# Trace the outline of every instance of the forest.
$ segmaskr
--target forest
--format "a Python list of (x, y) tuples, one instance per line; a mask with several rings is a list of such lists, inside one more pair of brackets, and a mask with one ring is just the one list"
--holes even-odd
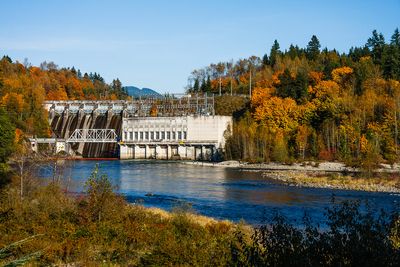
[(82, 100), (109, 99), (113, 100), (118, 99), (126, 99), (128, 96), (118, 78), (114, 79), (111, 84), (107, 84), (99, 73), (86, 73), (82, 74), (81, 71), (74, 68), (60, 68), (53, 62), (42, 62), (39, 67), (33, 66), (25, 59), (23, 63), (17, 61), (13, 62), (11, 58), (4, 55), (0, 62), (0, 104), (14, 125), (18, 136), (22, 134), (29, 135), (46, 136), (50, 136), (51, 134), (47, 120), (47, 114), (42, 106), (45, 100)]
[[(192, 72), (188, 80), (187, 92), (210, 92), (217, 95), (217, 112), (224, 115), (233, 114), (235, 119), (232, 134), (229, 138), (226, 147), (226, 158), (243, 160), (251, 162), (266, 162), (273, 161), (290, 163), (294, 161), (315, 160), (339, 160), (349, 165), (373, 168), (383, 162), (392, 164), (398, 161), (400, 80), (400, 30), (396, 29), (388, 42), (383, 35), (374, 30), (363, 47), (351, 47), (348, 53), (340, 53), (336, 50), (322, 49), (318, 39), (314, 34), (305, 49), (291, 44), (288, 49), (282, 50), (276, 39), (269, 52), (261, 57), (253, 56), (233, 62), (220, 62)], [(234, 105), (228, 103), (239, 103)]]

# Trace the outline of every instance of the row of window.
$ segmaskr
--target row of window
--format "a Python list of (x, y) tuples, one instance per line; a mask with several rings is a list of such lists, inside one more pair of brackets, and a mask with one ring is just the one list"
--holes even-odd
[(175, 131), (160, 132), (141, 132), (143, 131), (129, 132), (125, 131), (124, 134), (124, 140), (129, 141), (133, 141), (133, 140), (137, 141), (146, 140), (186, 140), (187, 138), (187, 132), (185, 131), (180, 131), (174, 132)]
[(145, 125), (147, 124), (141, 125), (129, 124), (129, 127), (132, 127), (138, 129), (159, 128), (157, 129), (174, 128), (180, 128), (187, 127), (187, 126), (186, 122), (185, 124), (168, 123), (170, 124), (151, 124)]

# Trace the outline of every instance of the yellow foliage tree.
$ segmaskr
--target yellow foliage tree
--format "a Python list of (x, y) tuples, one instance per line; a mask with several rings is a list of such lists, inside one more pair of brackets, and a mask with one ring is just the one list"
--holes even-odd
[(12, 93), (8, 93), (2, 97), (1, 102), (6, 108), (7, 110), (20, 113), (21, 111), (22, 113), (25, 103), (24, 98), (22, 94), (11, 92)]
[(271, 97), (271, 95), (274, 90), (271, 88), (266, 88), (256, 87), (252, 92), (251, 103), (252, 107), (257, 107), (261, 105), (264, 101)]
[(293, 99), (289, 98), (271, 97), (272, 98), (265, 99), (260, 106), (255, 109), (254, 118), (268, 126), (272, 131), (276, 131), (280, 129), (286, 132), (296, 129), (298, 122), (298, 107), (296, 103)]

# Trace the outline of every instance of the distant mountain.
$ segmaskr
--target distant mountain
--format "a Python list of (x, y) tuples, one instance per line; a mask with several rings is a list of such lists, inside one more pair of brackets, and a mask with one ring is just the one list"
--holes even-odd
[(160, 94), (154, 90), (149, 88), (143, 88), (141, 89), (137, 87), (133, 86), (126, 86), (124, 87), (128, 94), (129, 95), (133, 97), (153, 96), (161, 96), (161, 94)]

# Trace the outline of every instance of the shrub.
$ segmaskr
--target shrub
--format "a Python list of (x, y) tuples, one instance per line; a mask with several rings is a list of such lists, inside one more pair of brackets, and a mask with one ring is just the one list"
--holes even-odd
[(284, 217), (277, 215), (270, 224), (257, 228), (250, 242), (246, 242), (241, 234), (236, 234), (236, 239), (231, 245), (232, 260), (231, 264), (238, 266), (396, 266), (400, 260), (400, 250), (398, 246), (399, 234), (398, 213), (389, 214), (382, 212), (378, 215), (374, 214), (367, 203), (362, 206), (357, 202), (345, 202), (340, 205), (335, 205), (326, 212), (327, 223), (326, 227), (320, 228), (312, 225), (309, 218), (305, 216), (303, 220), (304, 228), (296, 227), (288, 223)]

